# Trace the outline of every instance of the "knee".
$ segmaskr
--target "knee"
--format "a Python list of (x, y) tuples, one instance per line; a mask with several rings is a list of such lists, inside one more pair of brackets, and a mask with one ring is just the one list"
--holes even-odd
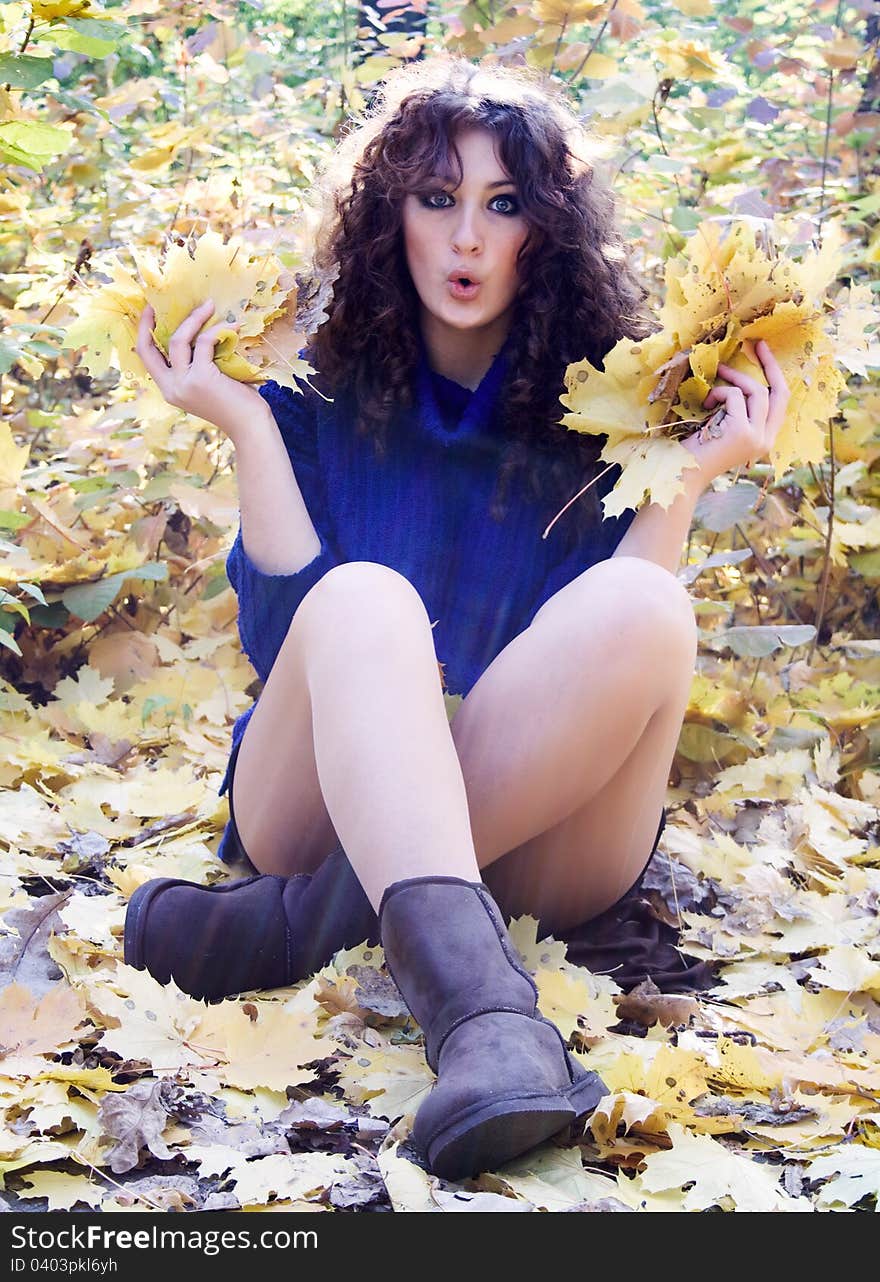
[(692, 600), (686, 587), (678, 577), (663, 566), (640, 557), (620, 556), (599, 564), (606, 567), (606, 578), (612, 580), (617, 593), (619, 606), (627, 611), (627, 622), (637, 630), (647, 633), (652, 640), (668, 639), (686, 648), (695, 659), (698, 643), (698, 628)]
[(307, 593), (296, 612), (294, 624), (306, 628), (311, 620), (319, 616), (326, 622), (328, 617), (345, 626), (351, 626), (353, 633), (364, 636), (374, 626), (399, 630), (410, 622), (427, 623), (427, 611), (417, 590), (405, 576), (388, 566), (370, 561), (349, 561), (331, 568)]
[(597, 619), (606, 620), (613, 625), (616, 636), (625, 636), (627, 645), (633, 645), (642, 653), (656, 651), (658, 647), (672, 647), (694, 665), (698, 646), (698, 629), (692, 601), (684, 584), (666, 568), (640, 557), (621, 556), (607, 559), (592, 566), (574, 581), (588, 600), (578, 599), (577, 614), (591, 630), (595, 628)]

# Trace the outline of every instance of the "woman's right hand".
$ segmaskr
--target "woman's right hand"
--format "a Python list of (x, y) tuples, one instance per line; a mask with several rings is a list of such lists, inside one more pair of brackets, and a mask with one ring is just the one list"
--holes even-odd
[(264, 414), (269, 407), (254, 386), (241, 382), (222, 373), (212, 357), (219, 332), (238, 325), (221, 322), (199, 332), (213, 311), (213, 302), (208, 300), (192, 311), (180, 324), (170, 339), (168, 361), (154, 342), (152, 332), (155, 317), (152, 307), (148, 303), (139, 319), (136, 351), (167, 402), (186, 412), (213, 423), (234, 441), (253, 423), (255, 414)]

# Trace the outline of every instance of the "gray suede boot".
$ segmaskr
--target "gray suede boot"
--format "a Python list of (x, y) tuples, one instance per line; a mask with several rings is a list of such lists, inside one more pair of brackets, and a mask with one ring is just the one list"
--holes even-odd
[(180, 990), (200, 999), (215, 1000), (242, 992), (287, 986), (309, 977), (328, 963), (339, 949), (378, 942), (378, 918), (340, 844), (313, 873), (290, 877), (259, 875), (211, 887), (173, 878), (156, 878), (137, 888), (128, 904), (124, 932), (124, 959), (127, 964), (147, 971), (161, 983), (174, 979)]
[(379, 930), (388, 969), (425, 1036), (427, 1064), (437, 1073), (437, 1082), (417, 1112), (413, 1128), (413, 1141), (433, 1173), (454, 1180), (496, 1168), (590, 1113), (607, 1090), (596, 1073), (586, 1071), (568, 1052), (559, 1029), (537, 1012), (537, 988), (513, 946), (498, 907), (485, 885), (443, 875), (400, 880), (386, 888), (379, 909)]

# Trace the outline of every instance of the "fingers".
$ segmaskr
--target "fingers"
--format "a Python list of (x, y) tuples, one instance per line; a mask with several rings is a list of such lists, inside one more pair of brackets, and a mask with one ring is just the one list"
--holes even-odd
[(749, 399), (750, 406), (761, 407), (762, 411), (762, 418), (766, 416), (766, 407), (769, 402), (769, 389), (757, 382), (752, 378), (722, 363), (717, 367), (720, 374), (743, 392)]
[(739, 386), (720, 386), (712, 388), (704, 402), (705, 407), (719, 401), (723, 403), (731, 425), (750, 443), (750, 459), (760, 457), (764, 451), (763, 430), (763, 419), (757, 424), (747, 410), (746, 394)]
[(193, 349), (192, 360), (193, 365), (210, 364), (214, 358), (214, 351), (219, 333), (224, 330), (237, 329), (241, 321), (231, 322), (222, 321), (202, 331), (197, 338)]
[(728, 413), (735, 411), (741, 411), (742, 420), (747, 420), (745, 394), (738, 386), (719, 386), (711, 389), (703, 403), (705, 407), (720, 401), (725, 403), (729, 402)]
[[(222, 321), (200, 332), (203, 323), (212, 313), (214, 305), (212, 300), (205, 300), (182, 321), (169, 341), (169, 359), (157, 348), (152, 336), (155, 314), (151, 305), (146, 304), (139, 319), (136, 349), (145, 367), (166, 395), (166, 389), (162, 387), (162, 381), (169, 370), (184, 374), (194, 364), (208, 364), (212, 362), (217, 336), (223, 329), (236, 329), (242, 321), (231, 323)], [(198, 334), (194, 344), (192, 339)]]
[(140, 315), (138, 326), (138, 337), (135, 348), (149, 374), (159, 383), (164, 373), (170, 366), (153, 341), (152, 332), (155, 316), (152, 308), (148, 303)]
[(169, 342), (169, 358), (172, 369), (183, 370), (189, 368), (192, 358), (192, 343), (205, 321), (213, 312), (213, 301), (209, 299), (194, 309), (176, 329)]
[(769, 385), (769, 403), (768, 422), (772, 418), (774, 427), (779, 427), (782, 423), (791, 393), (783, 372), (779, 364), (765, 340), (761, 339), (756, 348), (762, 362)]

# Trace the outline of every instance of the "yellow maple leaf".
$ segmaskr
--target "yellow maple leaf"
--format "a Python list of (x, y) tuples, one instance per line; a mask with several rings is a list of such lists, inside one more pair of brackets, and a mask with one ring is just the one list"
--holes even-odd
[(311, 1152), (275, 1154), (253, 1159), (240, 1152), (227, 1178), (235, 1181), (235, 1192), (240, 1204), (244, 1207), (267, 1203), (271, 1195), (288, 1200), (303, 1198), (322, 1192), (333, 1184), (356, 1175), (358, 1171), (351, 1162), (340, 1154)]
[(811, 1211), (809, 1200), (792, 1198), (780, 1187), (776, 1170), (729, 1150), (708, 1136), (690, 1134), (679, 1125), (671, 1124), (668, 1132), (674, 1143), (671, 1150), (650, 1155), (645, 1160), (644, 1169), (635, 1179), (635, 1184), (649, 1192), (660, 1192), (689, 1186), (682, 1203), (684, 1210), (703, 1210), (729, 1199), (737, 1209), (745, 1211)]
[(88, 1174), (72, 1175), (52, 1170), (42, 1170), (28, 1173), (23, 1178), (24, 1189), (20, 1195), (29, 1198), (44, 1198), (48, 1200), (47, 1211), (68, 1211), (77, 1203), (82, 1202), (91, 1207), (101, 1206), (105, 1186), (91, 1180)]
[(815, 463), (824, 459), (826, 427), (847, 384), (836, 363), (845, 351), (850, 366), (857, 335), (863, 337), (870, 318), (864, 295), (857, 295), (836, 307), (836, 335), (826, 328), (824, 293), (841, 268), (843, 233), (838, 223), (831, 223), (821, 247), (797, 261), (778, 252), (772, 223), (747, 216), (707, 218), (665, 267), (666, 298), (658, 316), (662, 328), (640, 342), (624, 337), (606, 355), (601, 373), (587, 360), (570, 364), (565, 373), (566, 393), (559, 400), (569, 411), (560, 422), (572, 430), (608, 436), (599, 458), (620, 465), (621, 477), (603, 501), (604, 516), (617, 515), (647, 498), (665, 507), (684, 489), (683, 470), (698, 465), (693, 453), (678, 444), (712, 417), (703, 404), (723, 362), (767, 385), (753, 343), (766, 339), (792, 391), (784, 418), (769, 453), (777, 481), (794, 462)]
[(75, 1086), (77, 1090), (93, 1101), (98, 1099), (101, 1093), (108, 1091), (122, 1092), (127, 1089), (126, 1085), (114, 1082), (109, 1069), (102, 1067), (87, 1068), (79, 1065), (64, 1065), (60, 1063), (53, 1063), (32, 1077), (31, 1082), (51, 1081)]
[(95, 984), (89, 994), (91, 1004), (103, 1017), (108, 1017), (116, 1025), (105, 1030), (100, 1045), (126, 1059), (147, 1060), (156, 1071), (172, 1071), (190, 1064), (213, 1064), (217, 1058), (214, 1048), (200, 1046), (192, 1037), (206, 1007), (180, 990), (173, 981), (163, 986), (145, 972), (120, 963), (116, 970), (112, 987), (108, 984)]
[(659, 59), (664, 69), (674, 77), (687, 80), (723, 80), (728, 78), (729, 72), (728, 64), (707, 45), (691, 40), (672, 39), (664, 41), (657, 41), (653, 46), (653, 52)]
[(794, 748), (765, 754), (751, 758), (742, 764), (729, 767), (718, 772), (714, 781), (716, 794), (727, 794), (731, 797), (740, 798), (791, 799), (802, 785), (805, 774), (811, 767), (809, 752), (805, 749)]
[(720, 1037), (711, 1055), (711, 1064), (709, 1075), (711, 1081), (744, 1093), (755, 1090), (767, 1093), (781, 1084), (781, 1074), (773, 1070), (772, 1061), (760, 1059), (753, 1048), (728, 1037)]
[[(566, 1040), (581, 1026), (593, 1031), (606, 1029), (618, 1020), (611, 991), (601, 991), (595, 977), (581, 967), (568, 966), (564, 969), (539, 968), (534, 976), (539, 990), (538, 1004), (541, 1014), (556, 1025)], [(616, 990), (616, 984), (607, 983), (609, 989)]]
[(25, 1055), (51, 1054), (65, 1048), (74, 1038), (75, 1030), (85, 1017), (85, 1005), (80, 995), (64, 984), (57, 985), (39, 999), (25, 986), (15, 982), (0, 991), (0, 1059), (11, 1053)]
[(356, 1103), (366, 1103), (371, 1115), (394, 1119), (414, 1113), (433, 1085), (434, 1077), (427, 1065), (423, 1047), (404, 1043), (397, 1045), (383, 1042), (379, 1047), (362, 1046), (349, 1058), (342, 1062), (339, 1079), (347, 1098)]
[(616, 485), (602, 500), (604, 517), (617, 516), (626, 509), (638, 507), (646, 496), (666, 509), (684, 489), (683, 472), (700, 464), (695, 456), (674, 440), (658, 437), (630, 438), (615, 445), (606, 444), (600, 455), (600, 460), (621, 465), (622, 473)]
[(840, 944), (821, 956), (811, 977), (815, 983), (823, 985), (837, 992), (880, 994), (880, 965), (870, 960), (863, 950), (853, 945)]
[(564, 966), (566, 957), (566, 945), (550, 937), (541, 940), (537, 939), (538, 919), (528, 914), (511, 920), (509, 929), (510, 937), (521, 957), (525, 968), (534, 975), (539, 968), (554, 968)]
[(694, 1115), (690, 1103), (708, 1089), (707, 1080), (711, 1070), (701, 1055), (659, 1043), (634, 1052), (619, 1053), (616, 1046), (610, 1042), (593, 1049), (582, 1062), (599, 1073), (611, 1093), (622, 1091), (644, 1095), (663, 1107), (669, 1116), (691, 1121)]
[(134, 277), (117, 257), (102, 266), (111, 279), (108, 284), (92, 288), (79, 303), (79, 317), (67, 327), (66, 346), (71, 349), (86, 348), (80, 359), (96, 376), (108, 371), (114, 352), (121, 372), (147, 389), (153, 385), (135, 348), (140, 315), (148, 303), (155, 313), (153, 335), (156, 346), (167, 355), (171, 336), (186, 317), (209, 298), (214, 301), (214, 313), (203, 321), (203, 329), (224, 321), (230, 326), (218, 333), (213, 356), (220, 371), (241, 382), (260, 383), (270, 377), (298, 392), (295, 380), (315, 371), (296, 355), (308, 336), (295, 325), (296, 285), (292, 276), (273, 252), (257, 253), (251, 244), (235, 236), (225, 243), (219, 233), (209, 230), (191, 243), (170, 243), (161, 262), (149, 250), (131, 251), (139, 274)]
[[(20, 481), (30, 450), (30, 444), (26, 443), (20, 447), (16, 445), (8, 422), (0, 422), (0, 495), (5, 491), (14, 492)], [(13, 499), (9, 497), (3, 500), (11, 505)]]
[(591, 0), (535, 0), (531, 9), (532, 15), (544, 25), (562, 27), (590, 21), (607, 7), (603, 4), (598, 4)]
[[(256, 1019), (239, 1005), (224, 1003), (224, 1036), (227, 1061), (223, 1068), (224, 1080), (243, 1089), (262, 1087), (279, 1090), (310, 1080), (315, 1070), (301, 1067), (309, 1062), (335, 1054), (339, 1049), (332, 1039), (317, 1034), (319, 1005), (312, 998), (305, 1008), (265, 1002), (248, 1003), (256, 1010)], [(212, 1018), (207, 1014), (194, 1036), (201, 1044), (203, 1031)]]
[(603, 1096), (589, 1120), (589, 1127), (595, 1139), (601, 1144), (607, 1146), (613, 1143), (622, 1124), (625, 1135), (634, 1130), (643, 1135), (666, 1134), (668, 1122), (666, 1111), (658, 1102), (643, 1095), (624, 1090)]
[(30, 0), (33, 17), (47, 21), (74, 16), (84, 16), (107, 19), (109, 15), (96, 11), (92, 11), (90, 7), (90, 0)]

